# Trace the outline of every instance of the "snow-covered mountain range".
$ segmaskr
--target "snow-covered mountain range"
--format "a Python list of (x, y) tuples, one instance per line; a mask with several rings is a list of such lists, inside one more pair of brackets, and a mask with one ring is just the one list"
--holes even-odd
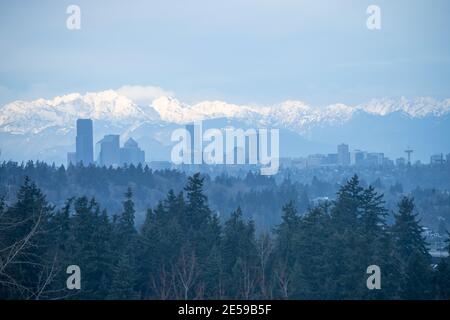
[(410, 117), (421, 118), (428, 116), (440, 116), (450, 113), (450, 99), (440, 101), (430, 98), (419, 98), (411, 100), (404, 98), (396, 100), (389, 99), (379, 100), (373, 100), (365, 104), (354, 106), (350, 106), (339, 103), (323, 107), (312, 106), (302, 101), (287, 101), (271, 106), (238, 105), (220, 101), (205, 101), (191, 105), (181, 102), (174, 98), (166, 96), (160, 97), (154, 100), (151, 105), (138, 105), (127, 97), (120, 94), (113, 90), (101, 91), (103, 92), (81, 94), (75, 93), (56, 97), (50, 100), (40, 99), (32, 101), (15, 101), (7, 104), (0, 108), (0, 131), (17, 134), (32, 133), (38, 133), (50, 127), (63, 129), (73, 128), (76, 118), (90, 118), (94, 120), (99, 120), (123, 127), (143, 122), (160, 122), (182, 124), (195, 121), (222, 118), (237, 119), (256, 126), (262, 125), (290, 129), (299, 133), (303, 133), (313, 125), (340, 124), (350, 120), (356, 112), (363, 111), (374, 115), (385, 116), (395, 112), (401, 112)]
[[(436, 100), (432, 98), (398, 99), (381, 99), (354, 106), (338, 103), (326, 106), (314, 106), (301, 101), (287, 101), (273, 105), (240, 105), (219, 101), (204, 101), (190, 105), (165, 95), (156, 98), (149, 104), (139, 104), (118, 91), (108, 90), (83, 94), (75, 93), (59, 96), (49, 100), (39, 99), (32, 101), (15, 101), (7, 104), (0, 108), (0, 144), (4, 157), (21, 160), (28, 159), (39, 159), (64, 163), (65, 152), (73, 150), (76, 118), (90, 118), (94, 120), (95, 139), (101, 138), (103, 134), (112, 133), (135, 137), (146, 150), (149, 160), (164, 156), (167, 152), (170, 130), (176, 126), (199, 120), (218, 121), (225, 119), (228, 125), (278, 128), (289, 133), (284, 146), (285, 155), (303, 154), (332, 148), (339, 142), (347, 142), (356, 147), (380, 150), (403, 150), (407, 143), (423, 144), (423, 153), (437, 151), (450, 152), (450, 139), (444, 137), (450, 130), (450, 99)], [(306, 148), (301, 142), (307, 141), (310, 148)]]

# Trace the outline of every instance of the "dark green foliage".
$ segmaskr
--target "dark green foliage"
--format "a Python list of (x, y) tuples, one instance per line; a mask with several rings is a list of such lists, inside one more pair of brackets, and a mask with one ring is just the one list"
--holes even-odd
[[(152, 209), (148, 209), (144, 222), (137, 232), (135, 225), (135, 205), (131, 188), (126, 188), (121, 210), (111, 218), (95, 199), (86, 197), (70, 198), (58, 211), (49, 205), (40, 190), (27, 178), (17, 194), (17, 200), (9, 205), (0, 198), (0, 298), (5, 299), (450, 299), (450, 258), (441, 259), (433, 266), (412, 199), (404, 197), (398, 205), (393, 225), (386, 222), (388, 212), (385, 207), (383, 195), (370, 186), (365, 189), (356, 175), (339, 188), (336, 199), (311, 208), (307, 195), (297, 197), (289, 191), (292, 185), (288, 180), (282, 187), (283, 193), (304, 202), (298, 205), (293, 201), (287, 201), (282, 207), (281, 223), (270, 233), (257, 233), (253, 220), (246, 218), (240, 206), (225, 218), (210, 208), (203, 186), (209, 181), (198, 173), (188, 178), (185, 193), (172, 191)], [(81, 269), (81, 290), (66, 290), (66, 267), (77, 264)], [(366, 285), (367, 269), (372, 264), (381, 268), (381, 290), (369, 290)], [(260, 177), (250, 174), (246, 176), (247, 183), (258, 185)], [(317, 186), (321, 183), (316, 179), (313, 185)]]
[(447, 251), (449, 255), (447, 258), (441, 260), (437, 267), (437, 271), (435, 276), (435, 280), (434, 282), (437, 298), (442, 299), (449, 299), (450, 295), (450, 237), (450, 233), (447, 232)]
[(224, 285), (225, 296), (232, 299), (247, 299), (254, 297), (256, 288), (257, 281), (255, 276), (257, 267), (257, 251), (254, 227), (252, 221), (246, 223), (243, 219), (241, 210), (239, 207), (225, 223), (222, 242), (222, 267), (225, 274)]
[(0, 204), (0, 278), (0, 296), (5, 298), (18, 299), (38, 299), (48, 297), (49, 282), (54, 278), (53, 267), (56, 257), (50, 249), (52, 245), (52, 231), (50, 227), (50, 221), (53, 215), (53, 209), (47, 202), (45, 197), (37, 187), (26, 177), (24, 183), (17, 193), (17, 201), (7, 208), (1, 199)]
[[(203, 187), (204, 195), (208, 197), (208, 205), (212, 211), (219, 212), (221, 219), (225, 220), (238, 206), (242, 209), (243, 217), (254, 221), (257, 232), (268, 232), (281, 222), (281, 207), (290, 201), (295, 201), (298, 212), (302, 215), (321, 198), (326, 197), (333, 200), (336, 194), (349, 177), (357, 173), (362, 187), (366, 186), (368, 181), (373, 181), (373, 187), (384, 195), (386, 209), (393, 212), (402, 195), (409, 194), (414, 197), (416, 205), (425, 226), (438, 230), (438, 223), (449, 229), (450, 213), (450, 165), (444, 169), (434, 166), (423, 165), (403, 168), (329, 167), (299, 169), (282, 167), (276, 176), (263, 176), (250, 172), (240, 171), (237, 176), (232, 176), (215, 169), (209, 170), (210, 177), (205, 179)], [(90, 198), (94, 197), (111, 215), (122, 211), (123, 194), (128, 186), (133, 186), (133, 200), (136, 212), (136, 225), (141, 226), (148, 208), (156, 206), (158, 202), (164, 200), (170, 189), (177, 195), (188, 183), (188, 174), (175, 170), (153, 170), (146, 166), (128, 166), (116, 168), (111, 167), (81, 166), (58, 167), (41, 162), (16, 163), (11, 161), (0, 163), (0, 195), (5, 197), (5, 201), (9, 204), (15, 201), (15, 196), (21, 185), (25, 176), (29, 176), (46, 196), (47, 200), (58, 208), (62, 208), (68, 198), (86, 196)], [(393, 219), (388, 219), (389, 224), (393, 223)]]
[(426, 299), (431, 297), (431, 287), (432, 285), (430, 268), (431, 258), (427, 249), (427, 245), (423, 236), (423, 231), (417, 218), (418, 214), (414, 213), (414, 200), (406, 197), (400, 201), (398, 212), (395, 216), (395, 223), (392, 229), (394, 240), (395, 250), (400, 262), (400, 271), (405, 275), (400, 282), (400, 297), (407, 299)]

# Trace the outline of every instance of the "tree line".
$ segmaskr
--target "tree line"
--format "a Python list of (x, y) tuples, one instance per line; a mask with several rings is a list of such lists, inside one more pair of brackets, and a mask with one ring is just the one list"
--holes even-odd
[[(393, 225), (386, 222), (388, 211), (384, 205), (383, 195), (377, 193), (373, 187), (362, 187), (356, 175), (339, 189), (335, 200), (309, 209), (306, 214), (299, 214), (297, 205), (291, 201), (282, 206), (282, 222), (269, 233), (256, 232), (254, 222), (244, 218), (242, 210), (238, 207), (224, 220), (209, 207), (204, 191), (204, 179), (199, 173), (188, 178), (184, 191), (169, 191), (164, 199), (147, 212), (144, 223), (139, 228), (135, 227), (135, 207), (131, 188), (126, 192), (120, 213), (110, 216), (94, 198), (76, 197), (68, 199), (63, 207), (58, 209), (48, 203), (44, 194), (30, 179), (26, 178), (12, 204), (0, 199), (0, 299), (450, 299), (450, 258), (443, 258), (436, 263), (431, 260), (412, 199), (404, 197), (398, 204)], [(81, 273), (81, 288), (72, 290), (67, 287), (67, 268), (70, 264), (79, 266)], [(367, 286), (367, 266), (377, 265), (381, 272), (381, 289), (369, 290)]]
[[(449, 228), (450, 214), (450, 198), (448, 182), (450, 175), (450, 165), (441, 168), (431, 166), (386, 169), (366, 168), (321, 168), (300, 170), (282, 169), (276, 176), (262, 176), (252, 172), (243, 172), (238, 176), (232, 176), (224, 172), (203, 174), (204, 180), (203, 190), (208, 199), (208, 205), (215, 212), (219, 212), (222, 219), (227, 218), (239, 205), (245, 219), (253, 219), (257, 231), (271, 231), (273, 227), (281, 223), (281, 212), (282, 206), (292, 200), (302, 216), (313, 205), (325, 198), (334, 199), (337, 191), (353, 174), (357, 173), (362, 187), (372, 186), (379, 192), (384, 194), (385, 206), (391, 212), (396, 210), (397, 204), (404, 195), (414, 196), (416, 209), (421, 213), (423, 226), (441, 231)], [(136, 212), (136, 225), (141, 226), (145, 219), (147, 208), (156, 206), (160, 200), (164, 200), (170, 190), (178, 194), (188, 182), (188, 173), (176, 170), (153, 170), (146, 165), (132, 165), (118, 168), (108, 167), (72, 165), (68, 167), (51, 165), (40, 161), (21, 163), (9, 161), (0, 163), (0, 195), (4, 195), (6, 203), (13, 201), (26, 176), (36, 183), (51, 204), (62, 207), (68, 198), (86, 196), (90, 198), (94, 197), (110, 213), (121, 211), (123, 194), (129, 185), (133, 190), (133, 200)], [(393, 223), (392, 213), (388, 218), (388, 223)], [(440, 232), (441, 236), (445, 236), (445, 232)]]

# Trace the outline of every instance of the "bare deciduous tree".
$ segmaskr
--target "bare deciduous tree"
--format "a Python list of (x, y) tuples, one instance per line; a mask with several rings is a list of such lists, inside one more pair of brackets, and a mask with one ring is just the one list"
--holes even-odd
[(269, 234), (264, 233), (261, 237), (258, 242), (258, 253), (260, 280), (260, 284), (261, 296), (264, 298), (269, 298), (269, 295), (266, 277), (267, 268), (267, 264), (272, 253), (273, 249), (273, 245)]
[[(57, 256), (55, 255), (51, 262), (45, 261), (43, 257), (40, 257), (32, 252), (38, 247), (34, 240), (37, 236), (47, 232), (42, 230), (43, 214), (42, 209), (38, 215), (29, 217), (25, 219), (17, 221), (12, 221), (5, 216), (5, 214), (0, 215), (0, 232), (7, 232), (28, 223), (32, 221), (30, 229), (22, 238), (18, 239), (11, 244), (5, 244), (0, 242), (0, 285), (15, 292), (24, 299), (40, 299), (47, 294), (47, 290), (57, 274)], [(25, 266), (33, 266), (37, 274), (37, 282), (34, 286), (25, 285), (19, 281), (21, 279), (16, 279), (14, 273), (10, 270), (17, 270)]]
[(286, 263), (280, 263), (280, 265), (276, 268), (275, 273), (275, 277), (283, 299), (289, 299), (290, 294), (291, 276), (287, 267)]
[(196, 256), (194, 251), (190, 250), (189, 254), (185, 249), (182, 249), (177, 265), (175, 267), (175, 272), (177, 276), (178, 282), (181, 286), (183, 291), (183, 296), (186, 301), (189, 297), (189, 293), (192, 288), (194, 284), (198, 274)]
[(240, 270), (240, 297), (246, 300), (253, 298), (256, 281), (256, 275), (255, 277), (256, 272), (255, 268), (250, 265), (246, 262), (242, 262), (239, 264)]
[(169, 299), (172, 291), (173, 281), (173, 272), (172, 274), (167, 272), (166, 269), (165, 265), (160, 266), (159, 274), (156, 276), (151, 276), (151, 286), (153, 290), (156, 294), (158, 298), (158, 299), (165, 300)]

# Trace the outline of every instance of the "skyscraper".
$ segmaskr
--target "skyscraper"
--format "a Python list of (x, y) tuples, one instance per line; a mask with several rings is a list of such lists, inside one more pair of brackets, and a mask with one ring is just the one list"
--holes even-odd
[(76, 163), (83, 163), (83, 165), (88, 165), (93, 163), (93, 124), (91, 119), (78, 119), (77, 122), (76, 150)]
[(193, 122), (195, 123), (187, 124), (185, 127), (190, 136), (190, 153), (189, 151), (190, 164), (202, 164), (203, 162), (202, 151), (201, 143), (202, 145), (202, 123), (200, 122)]
[(340, 144), (342, 145), (338, 145), (337, 150), (338, 165), (345, 166), (349, 166), (350, 164), (350, 157), (349, 146), (346, 144)]

